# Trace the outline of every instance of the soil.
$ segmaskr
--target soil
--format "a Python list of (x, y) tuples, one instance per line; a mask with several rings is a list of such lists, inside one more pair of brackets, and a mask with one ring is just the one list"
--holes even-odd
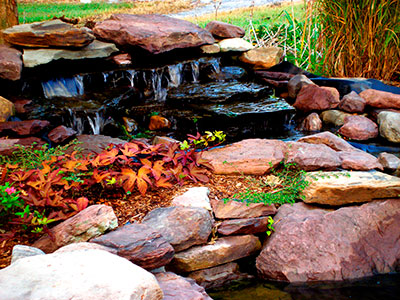
[[(171, 189), (156, 189), (148, 191), (144, 196), (138, 194), (131, 194), (127, 199), (114, 199), (98, 197), (87, 197), (98, 200), (90, 202), (93, 204), (103, 204), (112, 206), (117, 217), (120, 227), (127, 223), (140, 222), (143, 217), (150, 211), (159, 207), (166, 207), (170, 206), (172, 200), (186, 191), (191, 187), (200, 186), (207, 186), (210, 190), (209, 199), (218, 199), (231, 198), (236, 194), (240, 192), (244, 192), (246, 188), (250, 188), (254, 189), (254, 183), (244, 176), (234, 176), (210, 175), (210, 180), (208, 184), (196, 183), (190, 183), (183, 186), (176, 185)], [(8, 239), (0, 240), (0, 269), (6, 267), (10, 264), (12, 249), (16, 244), (25, 245), (30, 245), (41, 236), (34, 233), (21, 231), (16, 233)], [(14, 227), (10, 226), (0, 229), (0, 233), (4, 235), (11, 234)], [(262, 177), (257, 178), (262, 180)]]

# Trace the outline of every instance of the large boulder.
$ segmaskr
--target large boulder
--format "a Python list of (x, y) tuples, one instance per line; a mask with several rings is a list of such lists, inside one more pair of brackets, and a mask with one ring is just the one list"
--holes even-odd
[(356, 151), (358, 150), (343, 139), (328, 131), (323, 132), (303, 137), (298, 140), (298, 142), (308, 143), (313, 144), (323, 144), (327, 146), (336, 151)]
[(378, 114), (378, 119), (377, 121), (379, 125), (379, 131), (380, 135), (386, 139), (391, 142), (398, 143), (400, 143), (400, 113), (388, 111), (383, 111)]
[(92, 58), (104, 58), (108, 57), (113, 53), (118, 51), (115, 45), (111, 43), (107, 43), (95, 40), (93, 42), (86, 46), (80, 49), (40, 49), (24, 50), (23, 56), (23, 60), (24, 66), (29, 68), (34, 67), (52, 62), (60, 59), (69, 60), (94, 59)]
[(18, 149), (18, 145), (26, 146), (30, 146), (34, 145), (33, 149), (37, 149), (43, 146), (45, 143), (42, 139), (35, 137), (28, 137), (26, 138), (18, 138), (14, 139), (6, 138), (0, 138), (0, 155), (11, 155), (14, 151)]
[(109, 144), (120, 145), (124, 145), (128, 141), (117, 138), (114, 138), (109, 136), (99, 135), (90, 135), (84, 134), (77, 137), (77, 141), (79, 142), (79, 146), (82, 150), (81, 154), (86, 155), (92, 153), (98, 154), (100, 153), (105, 149), (106, 149)]
[(351, 170), (366, 171), (376, 169), (383, 170), (383, 168), (376, 157), (372, 155), (361, 150), (355, 151), (343, 151), (339, 152), (339, 156), (341, 160), (341, 167), (346, 170)]
[(50, 125), (50, 122), (45, 120), (27, 120), (25, 121), (9, 121), (1, 123), (0, 124), (0, 133), (4, 134), (8, 134), (21, 136), (34, 135), (40, 133)]
[(114, 250), (116, 254), (127, 259), (133, 263), (143, 268), (150, 270), (159, 268), (167, 264), (171, 261), (174, 254), (174, 250), (170, 244), (166, 240), (157, 230), (143, 224), (129, 224), (99, 237), (92, 239), (91, 242), (105, 246)]
[(253, 218), (257, 218), (257, 217), (273, 215), (276, 213), (276, 209), (275, 205), (267, 205), (263, 203), (252, 203), (242, 202), (234, 200), (227, 201), (215, 199), (212, 199), (211, 202), (212, 207), (215, 217), (219, 219), (230, 219)]
[(316, 85), (310, 85), (312, 84), (303, 86), (297, 95), (295, 103), (292, 105), (298, 110), (306, 112), (313, 111), (318, 111), (336, 108), (340, 102), (339, 98), (340, 96), (338, 91), (336, 88), (328, 87), (320, 87)]
[(0, 45), (0, 78), (9, 80), (13, 80), (13, 81), (21, 79), (22, 63), (22, 53), (18, 50), (4, 45)]
[(230, 24), (224, 22), (216, 21), (211, 21), (206, 25), (205, 29), (209, 31), (214, 37), (218, 39), (237, 38), (242, 38), (245, 34), (245, 30), (241, 27)]
[(71, 128), (66, 127), (63, 125), (61, 125), (51, 130), (48, 134), (48, 138), (54, 143), (58, 144), (63, 142), (67, 140), (76, 136), (77, 132)]
[(10, 116), (14, 115), (15, 109), (14, 104), (10, 101), (5, 98), (0, 96), (0, 122), (5, 122)]
[(268, 69), (280, 63), (283, 56), (283, 49), (276, 47), (262, 47), (260, 48), (253, 49), (243, 53), (239, 58), (239, 60), (247, 64), (252, 65), (256, 69)]
[(388, 92), (371, 89), (366, 89), (359, 94), (362, 98), (366, 100), (367, 105), (374, 107), (381, 108), (400, 108), (400, 95)]
[(101, 250), (87, 250), (34, 256), (18, 260), (10, 266), (0, 271), (0, 299), (5, 300), (94, 300), (104, 299), (123, 300), (163, 300), (163, 293), (154, 276), (148, 272), (125, 259)]
[(354, 113), (363, 113), (366, 105), (366, 101), (355, 92), (353, 90), (352, 92), (344, 96), (339, 104), (339, 109), (340, 109), (347, 112)]
[(269, 237), (256, 261), (258, 271), (262, 278), (267, 279), (295, 282), (302, 282), (356, 279), (381, 273), (393, 272), (399, 268), (400, 256), (400, 200), (388, 200), (386, 201), (376, 201), (359, 206), (346, 207), (335, 210), (317, 208), (301, 203), (290, 205), (286, 204), (281, 207), (275, 217), (275, 232)]
[(336, 172), (314, 172), (308, 173), (309, 186), (304, 189), (303, 194), (303, 201), (307, 203), (315, 203), (327, 205), (343, 205), (351, 203), (357, 203), (368, 202), (379, 199), (384, 199), (399, 198), (400, 192), (400, 178), (376, 171), (366, 172), (357, 171), (351, 172), (338, 171)]
[(158, 208), (148, 213), (142, 221), (142, 223), (150, 227), (159, 231), (162, 235), (174, 248), (176, 252), (181, 251), (195, 245), (206, 243), (211, 232), (213, 222), (208, 210), (198, 207), (194, 207), (172, 206), (173, 207)]
[(94, 40), (94, 36), (84, 29), (79, 29), (74, 27), (70, 24), (64, 22), (58, 19), (53, 20), (19, 25), (8, 28), (3, 31), (3, 35), (6, 42), (10, 44), (25, 47), (38, 47), (42, 48), (61, 47), (65, 47), (78, 48), (86, 46)]
[(101, 235), (108, 230), (112, 230), (118, 226), (118, 221), (111, 207), (104, 205), (91, 205), (74, 216), (59, 224), (50, 229), (51, 235), (46, 234), (34, 243), (33, 246), (38, 248), (47, 253), (53, 252), (61, 247), (72, 243), (85, 242), (93, 238)]
[(256, 139), (248, 139), (220, 148), (218, 148), (203, 152), (203, 158), (209, 160), (215, 174), (224, 174), (228, 175), (232, 174), (261, 175), (266, 173), (283, 161), (286, 150), (286, 146), (284, 142), (278, 140)]
[(338, 132), (344, 136), (351, 139), (356, 140), (366, 140), (378, 137), (379, 132), (377, 124), (368, 118), (363, 116), (358, 116), (349, 116), (345, 117), (344, 121), (344, 125), (340, 128)]
[(108, 19), (102, 22), (97, 23), (93, 30), (95, 34), (99, 39), (114, 43), (123, 48), (140, 48), (150, 53), (155, 54), (163, 53), (171, 50), (192, 47), (197, 47), (206, 44), (212, 44), (216, 41), (209, 32), (190, 22), (166, 16), (153, 14), (149, 15), (114, 14)]

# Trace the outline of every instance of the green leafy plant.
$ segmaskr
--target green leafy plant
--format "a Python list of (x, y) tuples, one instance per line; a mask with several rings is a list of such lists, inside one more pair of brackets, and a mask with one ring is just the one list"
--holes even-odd
[(9, 215), (13, 213), (22, 207), (24, 203), (22, 199), (20, 197), (20, 192), (15, 189), (8, 181), (4, 185), (0, 185), (0, 216), (4, 216)]
[(267, 232), (266, 230), (266, 232), (269, 237), (272, 233), (273, 231), (274, 233), (275, 229), (273, 225), (274, 225), (274, 221), (272, 217), (270, 216), (268, 216)]

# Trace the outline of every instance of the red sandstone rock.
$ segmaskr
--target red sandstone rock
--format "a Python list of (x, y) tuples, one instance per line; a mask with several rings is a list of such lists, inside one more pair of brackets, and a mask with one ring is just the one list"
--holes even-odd
[(111, 59), (115, 64), (123, 66), (132, 64), (132, 59), (130, 54), (128, 53), (120, 53), (122, 54), (118, 54), (112, 57)]
[(295, 99), (302, 88), (309, 85), (315, 85), (309, 78), (302, 74), (297, 74), (297, 75), (290, 77), (288, 83), (288, 96), (293, 99)]
[(170, 128), (171, 124), (169, 120), (164, 117), (158, 115), (154, 115), (150, 117), (149, 131), (150, 130), (158, 130), (163, 129)]
[[(106, 149), (109, 144), (122, 145), (123, 145), (128, 142), (127, 141), (117, 138), (113, 138), (108, 136), (100, 135), (79, 135), (77, 138), (78, 142), (80, 142), (79, 147), (83, 149), (82, 154), (86, 155), (91, 153), (95, 153), (97, 154), (101, 153), (104, 149)], [(72, 150), (72, 149), (66, 152), (69, 153)]]
[(301, 111), (307, 112), (315, 110), (319, 111), (324, 110), (335, 108), (337, 107), (340, 101), (339, 99), (340, 95), (337, 89), (329, 87), (320, 87), (315, 85), (309, 84), (310, 85), (303, 86), (297, 96), (294, 104), (293, 105), (295, 108)]
[(53, 236), (53, 240), (47, 233), (43, 236), (32, 245), (42, 250), (47, 253), (53, 252), (59, 248), (66, 245), (77, 242), (84, 242), (101, 235), (106, 231), (116, 228), (118, 225), (118, 221), (111, 207), (104, 205), (92, 205), (78, 213), (78, 214), (72, 217), (50, 229)]
[(214, 37), (218, 39), (235, 38), (242, 38), (245, 34), (245, 30), (242, 28), (237, 26), (222, 22), (218, 21), (211, 21), (206, 25), (205, 29), (209, 31)]
[(276, 216), (275, 232), (268, 238), (261, 253), (257, 258), (256, 265), (260, 275), (265, 279), (280, 280), (292, 282), (305, 282), (329, 280), (343, 280), (360, 278), (377, 274), (392, 272), (399, 268), (400, 258), (400, 241), (399, 237), (400, 219), (400, 200), (387, 200), (385, 201), (376, 201), (359, 206), (344, 207), (337, 210), (319, 209), (300, 202), (293, 205), (284, 204), (279, 210)]
[(338, 152), (341, 160), (341, 167), (346, 170), (353, 170), (364, 171), (376, 169), (383, 170), (382, 166), (379, 162), (377, 158), (372, 155), (360, 150), (356, 151), (346, 151)]
[(41, 132), (50, 125), (50, 122), (42, 120), (29, 120), (27, 121), (11, 121), (0, 123), (0, 133), (5, 134), (9, 133), (20, 136), (33, 135), (37, 134)]
[(27, 113), (29, 109), (26, 107), (29, 106), (32, 102), (32, 100), (16, 100), (14, 103), (15, 109), (17, 114), (25, 114)]
[(211, 34), (207, 31), (190, 22), (161, 15), (140, 15), (114, 14), (108, 19), (102, 22), (97, 23), (93, 30), (96, 36), (100, 39), (112, 42), (122, 47), (141, 48), (150, 53), (155, 54), (166, 52), (171, 50), (192, 47), (197, 47), (206, 44), (213, 44), (215, 41)]
[(70, 128), (68, 128), (62, 125), (60, 125), (49, 132), (48, 137), (52, 142), (57, 143), (55, 144), (61, 143), (68, 139), (73, 137), (76, 135), (76, 131)]
[(356, 140), (366, 140), (378, 137), (379, 132), (377, 124), (367, 118), (363, 116), (345, 116), (345, 122), (343, 126), (339, 129), (339, 133), (348, 138)]
[(362, 113), (364, 110), (366, 105), (366, 101), (355, 92), (353, 90), (352, 92), (344, 96), (339, 104), (339, 109), (340, 109), (347, 112), (354, 113)]
[(9, 47), (4, 45), (0, 45), (0, 78), (16, 81), (15, 80), (20, 80), (22, 68), (22, 54), (19, 50), (15, 49)]
[(286, 150), (286, 146), (284, 142), (278, 140), (256, 139), (248, 139), (223, 147), (203, 152), (203, 158), (209, 160), (214, 169), (213, 172), (216, 174), (234, 174), (257, 175), (261, 175), (266, 173), (283, 161)]
[(218, 233), (225, 235), (248, 234), (252, 234), (266, 232), (268, 228), (268, 223), (269, 217), (259, 217), (257, 218), (236, 219), (230, 220), (224, 220), (218, 227)]
[(374, 107), (381, 108), (400, 108), (400, 95), (382, 91), (372, 89), (368, 89), (363, 91), (358, 95), (362, 97), (362, 98), (366, 100), (367, 105)]
[(210, 201), (212, 206), (215, 217), (219, 219), (231, 219), (235, 218), (239, 219), (244, 218), (254, 218), (264, 216), (274, 215), (276, 213), (276, 209), (275, 205), (266, 205), (263, 203), (248, 203), (231, 200), (226, 202), (222, 200), (211, 199)]
[(356, 151), (358, 150), (343, 139), (328, 131), (327, 131), (319, 133), (300, 138), (298, 141), (299, 142), (307, 143), (312, 144), (323, 144), (327, 146), (336, 151)]
[(133, 263), (145, 269), (152, 270), (163, 266), (167, 264), (171, 261), (174, 254), (174, 250), (170, 244), (166, 240), (157, 230), (143, 224), (128, 224), (116, 230), (91, 240), (92, 242), (115, 250), (116, 254), (129, 260)]
[(28, 138), (12, 139), (5, 139), (1, 138), (0, 141), (0, 155), (10, 155), (17, 149), (17, 145), (27, 146), (31, 146), (34, 143), (36, 143), (34, 148), (39, 148), (45, 144), (45, 142), (39, 138), (33, 137), (26, 137)]
[(384, 169), (390, 172), (395, 172), (400, 166), (400, 160), (396, 155), (384, 152), (379, 154), (378, 159), (379, 163), (383, 166)]
[(322, 122), (318, 114), (314, 112), (307, 116), (303, 121), (300, 126), (300, 130), (307, 131), (320, 131), (322, 127)]

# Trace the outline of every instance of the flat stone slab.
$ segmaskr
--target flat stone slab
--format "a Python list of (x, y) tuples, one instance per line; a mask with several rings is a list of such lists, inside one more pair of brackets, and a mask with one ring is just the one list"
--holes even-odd
[(252, 234), (266, 232), (268, 228), (268, 223), (269, 217), (259, 217), (257, 218), (236, 219), (230, 220), (224, 220), (218, 227), (218, 233), (225, 235), (248, 234)]
[(400, 178), (376, 171), (365, 172), (359, 171), (347, 172), (338, 171), (334, 172), (312, 172), (308, 173), (308, 179), (311, 183), (303, 192), (304, 197), (303, 201), (307, 203), (314, 203), (332, 205), (342, 205), (352, 203), (358, 203), (395, 198), (399, 198), (400, 192)]
[(174, 258), (170, 264), (169, 267), (177, 272), (189, 272), (212, 267), (234, 261), (241, 258), (249, 256), (257, 252), (262, 247), (259, 239), (252, 235), (243, 235), (241, 236), (230, 236), (217, 239), (214, 244), (210, 244), (201, 246), (196, 246), (181, 252), (175, 254)]
[(248, 203), (240, 201), (232, 200), (227, 201), (212, 199), (211, 204), (215, 217), (219, 219), (233, 219), (254, 218), (264, 216), (274, 215), (277, 211), (275, 205), (267, 205), (263, 203)]
[(174, 198), (171, 203), (174, 206), (197, 207), (203, 208), (208, 210), (209, 211), (213, 210), (212, 209), (210, 204), (210, 200), (208, 196), (210, 192), (208, 188), (206, 187), (195, 187), (191, 188), (183, 194)]

